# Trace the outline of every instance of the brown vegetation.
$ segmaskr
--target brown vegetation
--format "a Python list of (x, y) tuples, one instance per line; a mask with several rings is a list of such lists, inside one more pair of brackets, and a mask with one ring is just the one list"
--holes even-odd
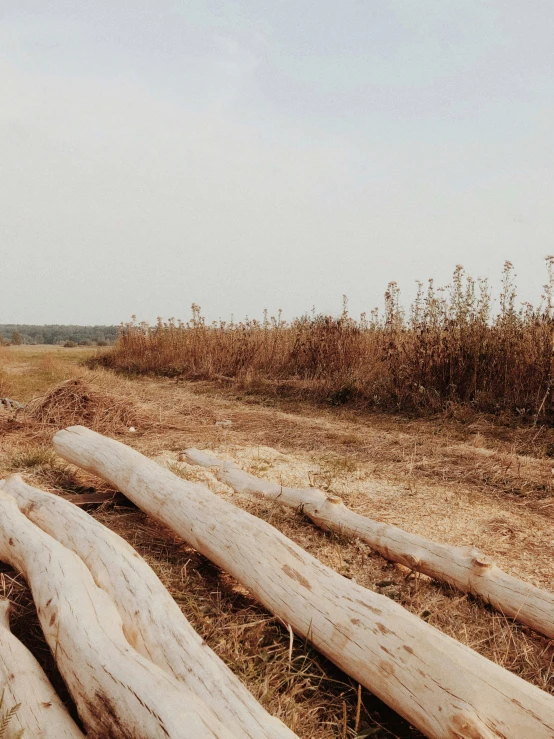
[(191, 379), (228, 380), (250, 390), (324, 400), (335, 406), (354, 401), (362, 406), (386, 410), (437, 412), (461, 404), (481, 412), (500, 414), (507, 412), (523, 418), (553, 420), (554, 259), (547, 259), (548, 281), (539, 307), (526, 304), (517, 309), (512, 265), (505, 263), (499, 313), (492, 315), (490, 290), (487, 282), (466, 277), (461, 266), (456, 269), (451, 286), (436, 290), (431, 280), (425, 293), (421, 287), (408, 313), (401, 308), (398, 286), (391, 282), (385, 295), (385, 309), (382, 315), (377, 311), (356, 321), (348, 315), (345, 302), (343, 314), (337, 319), (327, 316), (302, 317), (289, 324), (278, 318), (232, 323), (206, 324), (195, 304), (190, 322), (160, 321), (152, 328), (134, 321), (123, 328), (115, 348), (96, 360), (105, 366), (131, 373), (147, 373)]
[(131, 401), (118, 398), (107, 392), (92, 388), (83, 379), (72, 379), (64, 382), (50, 390), (46, 395), (30, 402), (26, 409), (28, 415), (43, 424), (49, 424), (57, 429), (70, 425), (81, 424), (98, 431), (115, 432), (127, 429), (137, 423), (139, 416)]

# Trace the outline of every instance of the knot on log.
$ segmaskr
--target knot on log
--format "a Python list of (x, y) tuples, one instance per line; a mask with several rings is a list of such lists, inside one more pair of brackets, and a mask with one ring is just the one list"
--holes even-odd
[(343, 503), (342, 499), (338, 496), (332, 495), (328, 495), (326, 499), (326, 502), (333, 505), (339, 505)]
[(483, 553), (477, 550), (473, 550), (470, 554), (471, 560), (471, 568), (480, 573), (484, 572), (489, 569), (493, 566), (493, 562), (491, 558)]
[(478, 717), (465, 714), (457, 714), (453, 716), (452, 723), (453, 736), (459, 739), (497, 739), (500, 735), (490, 730)]

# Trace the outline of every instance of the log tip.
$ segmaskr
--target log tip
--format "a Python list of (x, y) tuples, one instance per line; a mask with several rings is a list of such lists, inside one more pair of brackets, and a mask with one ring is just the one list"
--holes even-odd
[(0, 626), (1, 626), (9, 630), (10, 626), (9, 616), (12, 608), (12, 605), (10, 601), (6, 599), (0, 599)]
[(83, 436), (95, 437), (100, 435), (88, 428), (82, 425), (73, 425), (60, 430), (54, 435), (54, 440), (57, 437), (64, 436), (69, 433), (72, 433)]

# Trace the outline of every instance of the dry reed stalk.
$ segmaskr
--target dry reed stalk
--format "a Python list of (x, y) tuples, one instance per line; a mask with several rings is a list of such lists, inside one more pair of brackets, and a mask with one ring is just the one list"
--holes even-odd
[(328, 402), (333, 405), (354, 402), (382, 410), (441, 411), (460, 404), (491, 414), (507, 412), (534, 422), (554, 419), (553, 385), (553, 344), (554, 258), (547, 259), (548, 279), (542, 301), (537, 308), (527, 304), (517, 309), (512, 265), (506, 262), (498, 315), (492, 315), (490, 290), (486, 281), (475, 281), (458, 266), (448, 289), (435, 289), (431, 280), (425, 293), (421, 287), (408, 313), (401, 308), (398, 285), (391, 283), (385, 295), (385, 309), (382, 316), (375, 310), (369, 319), (363, 314), (358, 321), (349, 316), (345, 305), (340, 319), (324, 316), (304, 317), (287, 324), (279, 316), (255, 322), (206, 324), (198, 306), (193, 306), (193, 318), (187, 323), (159, 320), (155, 328), (133, 322), (124, 327), (115, 347), (94, 361), (128, 373), (147, 373), (185, 378), (230, 381), (253, 391), (293, 395)]

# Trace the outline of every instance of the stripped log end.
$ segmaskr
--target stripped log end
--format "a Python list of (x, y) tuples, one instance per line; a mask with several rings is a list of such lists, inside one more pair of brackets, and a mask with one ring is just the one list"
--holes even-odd
[(10, 629), (10, 624), (9, 615), (11, 611), (11, 602), (6, 599), (0, 599), (0, 626)]

